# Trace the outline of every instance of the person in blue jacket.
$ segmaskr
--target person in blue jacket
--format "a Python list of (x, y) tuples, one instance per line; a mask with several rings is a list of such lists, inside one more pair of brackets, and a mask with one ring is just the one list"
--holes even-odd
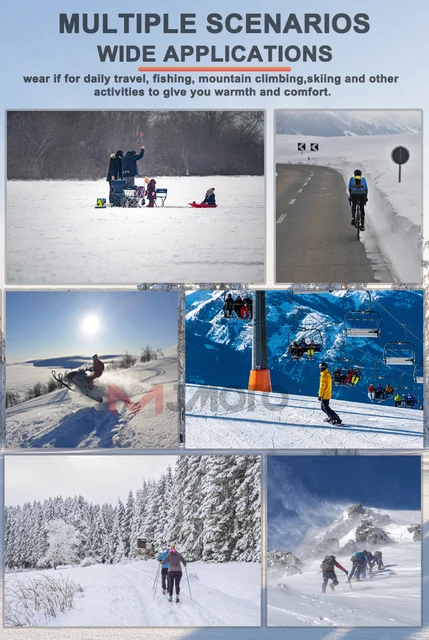
[(169, 563), (162, 564), (167, 556), (169, 552), (168, 548), (164, 548), (166, 549), (156, 558), (158, 562), (160, 562), (162, 566), (161, 569), (161, 577), (162, 585), (161, 583), (162, 592), (164, 596), (167, 592), (169, 584), (168, 577), (168, 573)]
[(122, 160), (122, 176), (126, 181), (126, 187), (135, 187), (135, 178), (138, 174), (137, 161), (144, 157), (144, 146), (142, 146), (139, 155), (133, 150), (126, 153)]
[(361, 231), (365, 229), (364, 225), (365, 213), (364, 207), (368, 200), (368, 186), (366, 180), (362, 175), (362, 171), (358, 169), (354, 171), (354, 176), (350, 178), (348, 187), (349, 193), (349, 201), (352, 206), (352, 217), (351, 224), (355, 226), (355, 217), (357, 204), (360, 203), (361, 215)]

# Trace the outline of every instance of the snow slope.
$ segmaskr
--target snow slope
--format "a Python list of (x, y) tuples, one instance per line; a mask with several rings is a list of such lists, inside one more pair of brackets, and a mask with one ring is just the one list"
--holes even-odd
[(207, 448), (257, 449), (286, 448), (308, 449), (333, 448), (392, 449), (423, 448), (423, 412), (377, 404), (371, 406), (364, 403), (333, 400), (331, 406), (343, 420), (343, 424), (335, 427), (324, 422), (325, 415), (321, 410), (317, 397), (290, 395), (275, 393), (268, 394), (203, 385), (186, 385), (186, 448)]
[[(74, 609), (61, 614), (49, 622), (48, 626), (89, 627), (101, 626), (108, 627), (134, 626), (138, 627), (259, 626), (261, 601), (261, 564), (247, 563), (206, 564), (201, 562), (188, 563), (187, 568), (192, 598), (190, 596), (185, 572), (181, 582), (181, 604), (169, 603), (166, 596), (162, 595), (160, 582), (154, 599), (153, 587), (159, 563), (154, 560), (112, 565), (95, 565), (85, 568), (73, 567), (55, 570), (21, 572), (17, 574), (7, 574), (6, 581), (11, 586), (17, 581), (28, 579), (41, 574), (57, 577), (61, 574), (81, 584), (84, 589), (83, 594), (76, 596)], [(38, 626), (46, 626), (46, 620), (39, 614)]]
[[(267, 584), (268, 626), (348, 626), (352, 627), (373, 626), (417, 626), (421, 624), (421, 544), (412, 540), (412, 534), (407, 531), (408, 525), (420, 521), (420, 512), (400, 511), (388, 511), (393, 523), (382, 528), (392, 537), (393, 544), (376, 547), (382, 552), (386, 568), (382, 571), (374, 571), (373, 577), (361, 583), (352, 583), (351, 589), (344, 574), (340, 569), (335, 570), (340, 583), (334, 593), (321, 594), (320, 558), (305, 561), (302, 575), (284, 576), (284, 569), (278, 567), (268, 568)], [(348, 570), (351, 570), (350, 553), (345, 556), (337, 555), (338, 562)], [(351, 538), (355, 532), (352, 530), (343, 537)]]
[[(109, 195), (106, 181), (89, 182), (75, 181), (9, 181), (7, 187), (7, 279), (10, 284), (124, 284), (146, 282), (217, 282), (225, 281), (262, 282), (264, 277), (265, 231), (264, 177), (240, 177), (209, 176), (205, 177), (157, 177), (157, 187), (168, 188), (167, 206), (154, 209), (113, 208), (95, 209), (96, 198)], [(202, 200), (207, 188), (216, 187), (218, 208), (210, 210), (192, 209), (187, 203)]]
[[(130, 369), (106, 372), (97, 384), (107, 401), (99, 405), (77, 391), (73, 392), (65, 388), (9, 408), (6, 412), (6, 446), (16, 448), (24, 447), (45, 448), (104, 448), (115, 447), (138, 448), (176, 448), (178, 444), (177, 384), (178, 374), (177, 347), (164, 351), (164, 357), (148, 363), (139, 363)], [(118, 400), (116, 413), (110, 412), (107, 400), (108, 387), (116, 386), (134, 402), (139, 402), (143, 394), (155, 387), (163, 392), (157, 396), (162, 403), (159, 413), (155, 411), (156, 403), (154, 399), (134, 415)], [(16, 390), (22, 382), (21, 373), (30, 374), (25, 383), (37, 372), (37, 380), (48, 379), (48, 369), (20, 364), (7, 366), (8, 380)]]
[[(393, 274), (399, 282), (421, 282), (421, 269), (422, 187), (422, 137), (420, 133), (406, 133), (394, 135), (350, 136), (326, 137), (286, 135), (276, 135), (276, 163), (306, 163), (309, 155), (311, 163), (331, 167), (343, 174), (345, 182), (345, 198), (348, 181), (355, 168), (361, 168), (368, 182), (369, 196), (366, 220), (379, 247), (393, 269)], [(391, 151), (400, 144), (410, 150), (410, 159), (402, 168), (402, 182), (398, 183), (398, 165), (394, 164), (391, 158)], [(301, 152), (297, 150), (297, 142), (319, 142), (319, 152)]]

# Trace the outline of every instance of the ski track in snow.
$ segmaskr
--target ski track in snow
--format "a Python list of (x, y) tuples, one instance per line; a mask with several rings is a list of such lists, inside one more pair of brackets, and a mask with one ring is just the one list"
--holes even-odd
[(319, 399), (312, 397), (272, 393), (268, 395), (241, 390), (187, 384), (186, 394), (186, 448), (212, 448), (262, 449), (281, 448), (314, 449), (327, 448), (370, 449), (375, 448), (410, 449), (423, 447), (423, 411), (336, 400), (331, 401), (330, 405), (343, 420), (343, 425), (335, 426), (324, 423), (325, 414), (321, 412)]
[[(210, 176), (189, 178), (158, 177), (157, 185), (168, 188), (167, 208), (115, 208), (95, 209), (96, 198), (107, 196), (108, 186), (106, 181), (10, 181), (7, 186), (7, 279), (10, 284), (126, 284), (138, 282), (260, 282), (264, 281), (265, 222), (264, 177), (239, 177)], [(210, 185), (215, 185), (218, 204), (216, 209), (193, 209), (186, 204), (202, 198)]]
[[(137, 403), (145, 393), (162, 384), (162, 410), (155, 416), (156, 401), (152, 399), (143, 409), (134, 415), (118, 400), (115, 415), (109, 411), (108, 401), (98, 404), (77, 391), (72, 392), (64, 388), (14, 406), (6, 410), (6, 447), (11, 448), (31, 447), (36, 448), (109, 448), (113, 447), (130, 448), (176, 448), (178, 444), (178, 414), (176, 409), (178, 372), (177, 349), (172, 347), (164, 357), (146, 364), (138, 364), (127, 370), (106, 373), (97, 385), (107, 398), (106, 384), (115, 385)], [(13, 373), (14, 366), (25, 376), (26, 370), (22, 365), (9, 365), (7, 369), (7, 380), (9, 369), (16, 388), (25, 388), (25, 378), (20, 378)], [(48, 369), (36, 368), (42, 382), (48, 375)], [(28, 366), (29, 380), (33, 380), (35, 367)]]
[[(74, 609), (61, 614), (49, 622), (47, 626), (162, 627), (234, 626), (258, 626), (260, 622), (260, 565), (252, 563), (205, 564), (201, 562), (191, 563), (187, 566), (192, 597), (190, 597), (185, 571), (181, 581), (181, 600), (179, 604), (169, 602), (167, 595), (162, 595), (160, 576), (158, 581), (156, 594), (154, 599), (153, 587), (159, 563), (153, 560), (131, 562), (118, 565), (94, 565), (90, 567), (25, 572), (7, 575), (7, 580), (23, 580), (42, 574), (55, 577), (61, 574), (78, 582), (84, 589), (83, 594), (76, 596)], [(40, 617), (39, 623), (45, 626), (46, 622)], [(231, 589), (232, 584), (237, 588)]]

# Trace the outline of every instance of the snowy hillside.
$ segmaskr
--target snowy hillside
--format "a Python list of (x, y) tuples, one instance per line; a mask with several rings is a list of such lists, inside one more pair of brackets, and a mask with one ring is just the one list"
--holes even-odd
[[(6, 576), (6, 589), (21, 581), (26, 581), (45, 574), (55, 578), (62, 574), (79, 583), (84, 589), (83, 593), (76, 596), (74, 609), (61, 613), (47, 623), (51, 627), (92, 627), (96, 626), (111, 627), (143, 627), (260, 626), (261, 584), (260, 565), (253, 563), (239, 563), (207, 564), (202, 562), (188, 563), (189, 590), (185, 572), (181, 582), (181, 600), (179, 604), (169, 603), (167, 595), (162, 595), (160, 580), (155, 596), (153, 588), (159, 564), (154, 560), (112, 565), (96, 565), (84, 568), (65, 567), (41, 572), (30, 571)], [(35, 626), (46, 626), (47, 622), (41, 612), (36, 619)]]
[(423, 412), (377, 404), (371, 406), (364, 403), (334, 400), (331, 405), (343, 421), (343, 425), (333, 426), (326, 423), (316, 395), (311, 397), (274, 393), (268, 394), (208, 386), (187, 385), (186, 402), (186, 448), (207, 448), (260, 449), (283, 448), (305, 449), (334, 448), (351, 448), (370, 449), (375, 448), (396, 449), (419, 448), (423, 447)]
[[(138, 363), (129, 369), (105, 372), (96, 385), (103, 393), (106, 402), (98, 404), (77, 391), (72, 392), (65, 388), (13, 406), (6, 410), (6, 445), (12, 448), (26, 447), (43, 448), (105, 448), (116, 447), (139, 448), (172, 448), (178, 446), (178, 415), (176, 410), (178, 369), (177, 348), (173, 347), (164, 352), (164, 357), (148, 363)], [(36, 381), (48, 381), (51, 376), (51, 368), (35, 367), (27, 363), (7, 366), (7, 377), (8, 389), (21, 390)], [(155, 385), (158, 392), (156, 402), (155, 397), (140, 411), (132, 413), (118, 400), (116, 413), (109, 411), (108, 394), (114, 386), (137, 404)]]
[[(412, 525), (420, 522), (420, 512), (408, 511), (386, 511), (370, 509), (360, 515), (342, 512), (327, 529), (310, 532), (295, 552), (302, 562), (302, 574), (288, 575), (283, 566), (272, 566), (268, 568), (268, 626), (355, 626), (418, 626), (421, 622), (421, 543), (413, 539)], [(355, 552), (369, 547), (371, 551), (382, 550), (385, 567), (382, 571), (375, 570), (362, 582), (348, 584), (346, 575), (337, 567), (336, 574), (340, 584), (335, 587), (335, 592), (321, 593), (320, 563), (325, 555), (333, 553), (340, 564), (350, 572), (352, 565), (350, 558)], [(357, 542), (355, 547), (350, 546), (351, 540), (355, 540), (358, 523), (362, 523), (366, 519), (376, 522), (389, 537), (391, 542), (380, 543)], [(336, 535), (342, 535), (340, 550), (335, 549)], [(318, 558), (316, 551), (314, 546), (318, 546)]]
[[(319, 381), (318, 363), (322, 360), (327, 362), (332, 373), (335, 367), (359, 366), (362, 373), (361, 381), (354, 387), (334, 386), (332, 398), (352, 403), (370, 403), (367, 392), (370, 383), (390, 384), (406, 393), (410, 390), (422, 402), (422, 385), (415, 382), (413, 366), (386, 366), (383, 361), (383, 350), (386, 343), (404, 339), (403, 322), (409, 331), (408, 340), (414, 345), (417, 363), (423, 358), (423, 296), (421, 291), (371, 291), (374, 312), (379, 313), (381, 333), (380, 338), (347, 338), (344, 332), (344, 322), (346, 313), (368, 308), (368, 295), (362, 291), (336, 291), (329, 294), (292, 294), (287, 291), (266, 291), (268, 365), (271, 371), (271, 380), (274, 392), (317, 397)], [(224, 291), (196, 291), (186, 294), (186, 381), (192, 384), (247, 389), (251, 360), (252, 322), (224, 319)], [(295, 330), (297, 315), (300, 326), (317, 328), (314, 340), (323, 340), (323, 350), (313, 361), (302, 358), (296, 362), (288, 354), (288, 347), (294, 339), (309, 339), (309, 335)], [(374, 407), (394, 407), (391, 399), (380, 405), (370, 405)], [(410, 409), (412, 421), (416, 419), (416, 412)]]
[[(387, 135), (323, 137), (299, 135), (299, 141), (296, 135), (276, 135), (276, 163), (307, 163), (310, 154), (310, 163), (332, 167), (344, 176), (344, 193), (350, 177), (356, 168), (360, 168), (367, 180), (369, 189), (366, 220), (376, 241), (398, 282), (421, 282), (422, 180), (422, 133), (404, 133), (393, 135)], [(391, 151), (398, 145), (405, 146), (410, 152), (410, 159), (402, 168), (402, 182), (398, 183), (398, 165), (394, 164), (391, 158)], [(301, 154), (297, 149), (297, 141), (308, 143), (312, 142), (319, 143), (319, 152)], [(365, 233), (361, 237), (365, 244)]]
[[(96, 199), (108, 195), (107, 181), (9, 181), (7, 187), (7, 248), (8, 282), (18, 284), (124, 284), (146, 282), (261, 282), (264, 278), (265, 226), (264, 177), (247, 177), (206, 176), (202, 177), (156, 177), (158, 188), (168, 188), (166, 206), (154, 208), (115, 208), (95, 209)], [(215, 186), (218, 208), (209, 210), (191, 208), (188, 203), (194, 201), (201, 202), (207, 189)]]

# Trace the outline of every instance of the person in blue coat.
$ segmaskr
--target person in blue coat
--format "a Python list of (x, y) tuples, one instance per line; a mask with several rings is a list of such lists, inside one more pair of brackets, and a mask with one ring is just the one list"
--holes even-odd
[(139, 155), (133, 150), (126, 153), (122, 160), (122, 176), (126, 181), (126, 187), (135, 187), (135, 177), (138, 173), (137, 161), (144, 157), (144, 146), (142, 146)]
[(354, 227), (355, 223), (356, 208), (358, 203), (360, 204), (361, 214), (361, 231), (365, 229), (364, 225), (365, 213), (364, 207), (368, 200), (368, 187), (366, 179), (362, 175), (362, 171), (358, 169), (354, 171), (354, 176), (350, 178), (348, 186), (349, 194), (349, 201), (352, 206), (352, 218), (351, 223)]
[(162, 564), (167, 556), (169, 552), (168, 548), (164, 548), (166, 549), (156, 558), (158, 562), (160, 562), (162, 566), (161, 569), (161, 580), (162, 584), (161, 584), (163, 596), (166, 594), (169, 586), (168, 575), (168, 571), (169, 565), (168, 561), (164, 564)]

